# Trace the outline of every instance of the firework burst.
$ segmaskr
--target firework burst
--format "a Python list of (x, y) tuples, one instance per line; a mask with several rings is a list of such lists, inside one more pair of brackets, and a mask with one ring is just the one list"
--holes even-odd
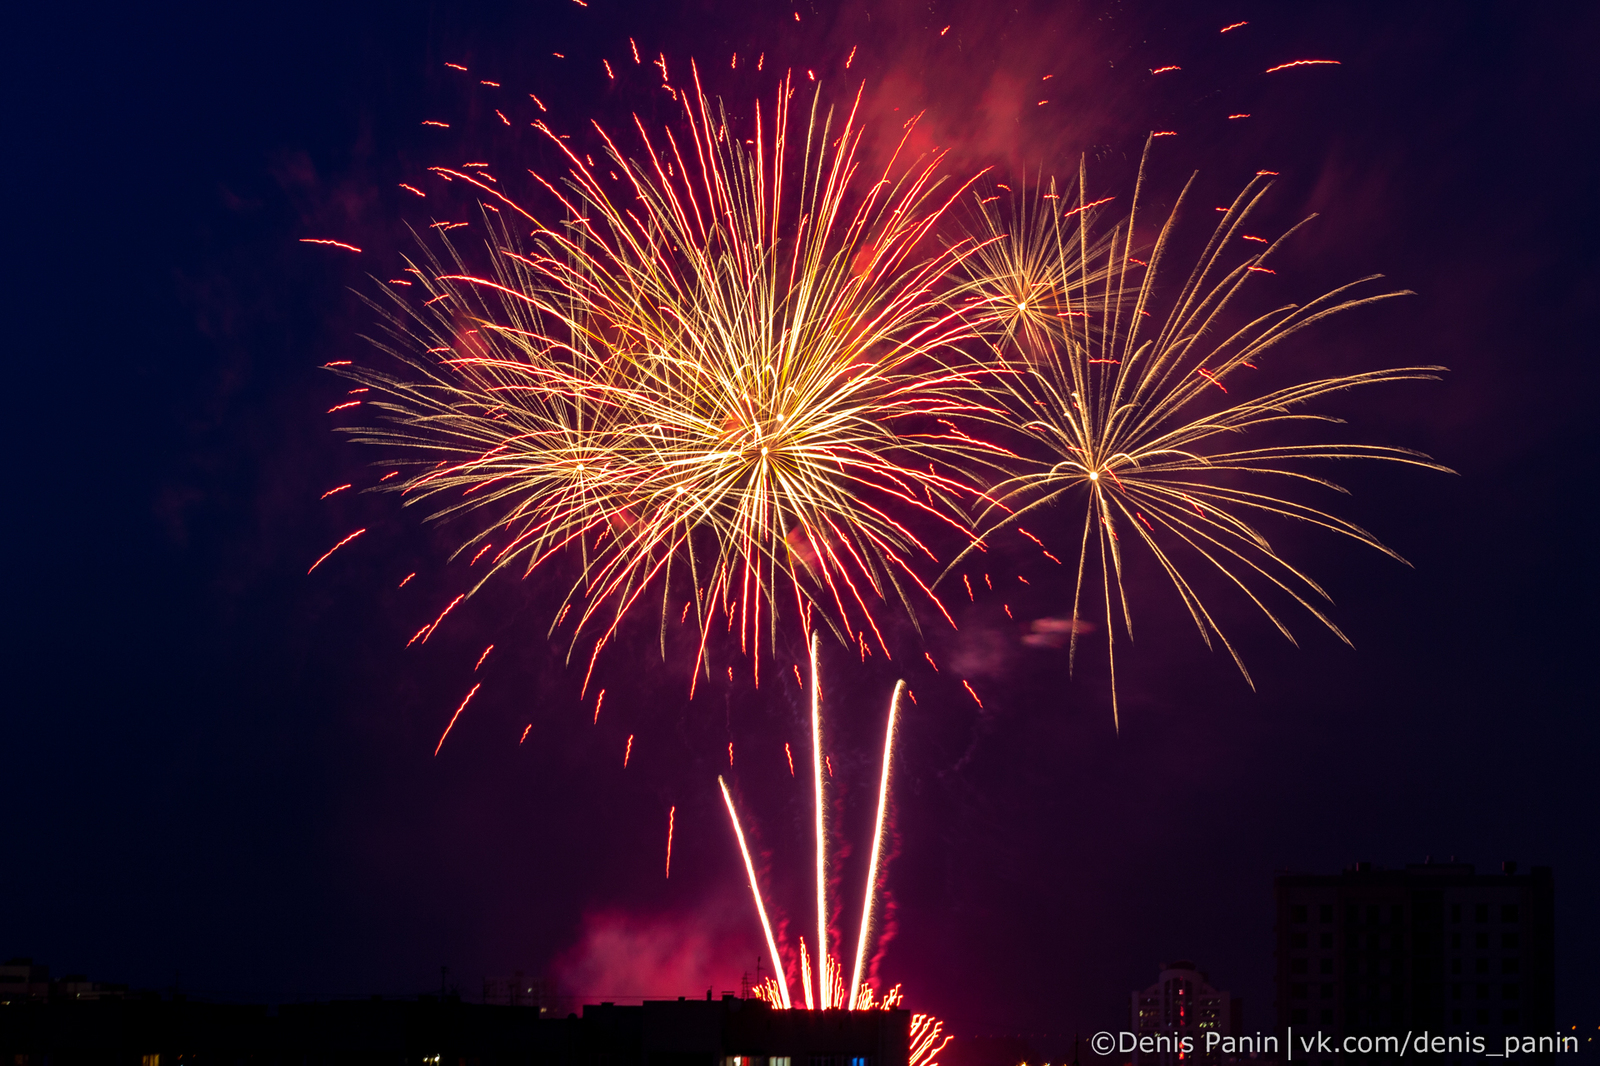
[(988, 538), (1037, 509), (1065, 503), (1082, 506), (1068, 660), (1075, 658), (1087, 596), (1103, 611), (1116, 721), (1114, 620), (1132, 638), (1132, 619), (1123, 579), (1126, 547), (1141, 546), (1170, 581), (1206, 643), (1224, 646), (1248, 682), (1249, 672), (1199, 592), (1196, 564), (1241, 592), (1292, 642), (1294, 636), (1270, 596), (1285, 595), (1341, 639), (1349, 641), (1322, 608), (1329, 596), (1312, 578), (1289, 562), (1254, 524), (1265, 517), (1301, 520), (1352, 538), (1404, 562), (1360, 525), (1282, 495), (1272, 482), (1344, 490), (1306, 468), (1307, 461), (1369, 459), (1447, 470), (1418, 451), (1378, 445), (1331, 443), (1249, 446), (1245, 434), (1291, 423), (1338, 423), (1340, 419), (1303, 410), (1306, 404), (1340, 391), (1387, 382), (1436, 378), (1442, 366), (1405, 367), (1308, 380), (1269, 391), (1252, 390), (1248, 376), (1268, 352), (1295, 333), (1331, 315), (1407, 294), (1366, 291), (1377, 275), (1343, 285), (1307, 303), (1281, 305), (1226, 333), (1223, 319), (1252, 280), (1275, 272), (1268, 264), (1291, 233), (1270, 241), (1246, 232), (1246, 223), (1270, 186), (1270, 174), (1259, 174), (1227, 208), (1184, 283), (1165, 297), (1165, 315), (1158, 314), (1157, 278), (1189, 185), (1163, 223), (1145, 262), (1134, 257), (1142, 167), (1129, 215), (1101, 238), (1094, 235), (1080, 168), (1077, 204), (1007, 226), (986, 198), (978, 197), (984, 252), (964, 262), (977, 305), (1014, 311), (993, 314), (985, 327), (993, 373), (989, 399), (1026, 440), (1027, 464), (994, 489)]
[(485, 168), (434, 168), (438, 176), (470, 191), (483, 207), (488, 269), (473, 270), (457, 240), (409, 264), (415, 287), (389, 288), (381, 346), (399, 360), (400, 372), (340, 367), (372, 392), (386, 422), (350, 430), (360, 441), (410, 449), (419, 456), (391, 487), (437, 519), (474, 513), (476, 531), (457, 552), (487, 561), (468, 594), (502, 569), (528, 573), (559, 554), (580, 564), (551, 631), (573, 612), (573, 641), (592, 635), (591, 665), (626, 614), (643, 602), (659, 605), (663, 655), (667, 624), (694, 616), (699, 628), (698, 678), (714, 621), (722, 618), (754, 660), (776, 640), (780, 616), (796, 617), (805, 633), (820, 619), (848, 643), (885, 643), (876, 617), (883, 607), (944, 610), (918, 569), (934, 563), (927, 527), (971, 541), (967, 510), (982, 493), (958, 469), (964, 457), (993, 453), (948, 420), (971, 409), (974, 369), (952, 370), (946, 353), (971, 340), (983, 316), (948, 304), (946, 279), (972, 247), (923, 250), (960, 189), (942, 191), (937, 158), (906, 163), (899, 150), (870, 186), (860, 179), (860, 97), (841, 121), (815, 95), (805, 122), (791, 117), (787, 80), (769, 122), (758, 104), (749, 129), (739, 128), (698, 89), (677, 91), (683, 125), (653, 135), (635, 118), (641, 154), (631, 158), (596, 124), (606, 158), (598, 165), (547, 129), (567, 168), (555, 181), (533, 174), (558, 218), (539, 215), (510, 198)]

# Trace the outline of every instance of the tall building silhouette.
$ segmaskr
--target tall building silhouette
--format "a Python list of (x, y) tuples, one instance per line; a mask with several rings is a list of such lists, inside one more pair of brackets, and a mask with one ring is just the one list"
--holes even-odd
[(1336, 875), (1280, 874), (1276, 879), (1276, 1012), (1279, 1029), (1319, 1030), (1339, 1038), (1347, 1034), (1399, 1035), (1425, 1030), (1480, 1033), (1497, 1048), (1505, 1034), (1550, 1033), (1554, 1025), (1553, 876), (1548, 866), (1518, 874), (1516, 862), (1506, 862), (1498, 874), (1480, 874), (1469, 864), (1427, 862), (1389, 871), (1361, 862)]

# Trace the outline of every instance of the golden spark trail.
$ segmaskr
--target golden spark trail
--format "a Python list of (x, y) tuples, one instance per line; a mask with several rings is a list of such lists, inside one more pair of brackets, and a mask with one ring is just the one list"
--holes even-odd
[(761, 896), (748, 847), (725, 780), (719, 775), (718, 782), (736, 835), (758, 913), (771, 957), (774, 961), (783, 1009), (790, 1009), (791, 1005), (785, 972), (768, 917)]
[(560, 556), (575, 575), (556, 613), (576, 617), (568, 655), (591, 639), (590, 666), (627, 615), (660, 597), (661, 653), (672, 603), (686, 599), (700, 636), (691, 677), (711, 676), (707, 643), (722, 621), (755, 666), (775, 649), (781, 619), (808, 637), (819, 626), (888, 651), (878, 620), (885, 607), (950, 617), (927, 581), (937, 537), (972, 543), (971, 510), (987, 501), (974, 470), (997, 463), (1004, 452), (964, 433), (938, 429), (986, 403), (974, 383), (985, 371), (958, 354), (983, 325), (983, 313), (948, 302), (953, 275), (975, 243), (962, 240), (930, 252), (939, 223), (967, 186), (943, 188), (939, 157), (909, 162), (909, 126), (877, 181), (858, 179), (864, 135), (859, 94), (837, 115), (816, 91), (806, 117), (791, 117), (792, 83), (742, 131), (698, 88), (678, 91), (679, 123), (656, 134), (635, 118), (639, 155), (630, 156), (597, 124), (601, 163), (539, 122), (567, 170), (541, 176), (526, 205), (481, 169), (433, 167), (431, 173), (482, 204), (488, 262), (474, 267), (442, 227), (409, 269), (414, 286), (386, 288), (378, 345), (400, 369), (334, 368), (372, 391), (360, 411), (377, 411), (378, 424), (348, 429), (356, 440), (410, 453), (409, 475), (385, 486), (436, 520), (476, 517), (457, 555), (484, 560), (467, 596), (504, 569), (526, 576)]
[[(1116, 624), (1131, 640), (1133, 623), (1123, 575), (1125, 553), (1134, 545), (1148, 552), (1173, 586), (1205, 643), (1221, 642), (1248, 683), (1251, 677), (1184, 564), (1193, 559), (1260, 610), (1292, 642), (1294, 637), (1268, 596), (1286, 595), (1341, 640), (1349, 640), (1313, 600), (1329, 598), (1313, 579), (1285, 559), (1253, 522), (1258, 518), (1295, 520), (1337, 532), (1403, 562), (1364, 528), (1259, 483), (1342, 488), (1300, 467), (1308, 460), (1372, 459), (1446, 471), (1427, 456), (1404, 448), (1346, 443), (1259, 443), (1240, 439), (1264, 431), (1341, 422), (1335, 417), (1298, 410), (1311, 401), (1366, 385), (1437, 378), (1443, 367), (1414, 366), (1306, 380), (1252, 394), (1250, 377), (1264, 356), (1297, 332), (1335, 314), (1405, 295), (1399, 292), (1357, 293), (1378, 274), (1344, 285), (1303, 304), (1285, 303), (1234, 328), (1224, 321), (1248, 282), (1275, 274), (1265, 263), (1300, 226), (1271, 242), (1246, 232), (1246, 221), (1270, 188), (1272, 173), (1263, 171), (1227, 206), (1184, 284), (1168, 293), (1156, 284), (1193, 179), (1186, 185), (1143, 261), (1133, 255), (1145, 172), (1142, 161), (1128, 216), (1105, 233), (1093, 231), (1081, 163), (1076, 190), (1079, 207), (1060, 217), (1024, 203), (1013, 204), (1011, 224), (978, 196), (980, 252), (964, 261), (968, 306), (993, 309), (985, 328), (992, 371), (989, 402), (1006, 410), (1004, 422), (1023, 437), (1017, 471), (993, 488), (984, 536), (1008, 526), (1038, 544), (1043, 555), (1059, 563), (1038, 538), (1015, 524), (1029, 512), (1073, 499), (1084, 505), (1068, 644), (1071, 670), (1091, 597), (1104, 622), (1114, 724), (1119, 722), (1116, 692)], [(1164, 317), (1157, 316), (1158, 296), (1169, 304)], [(970, 546), (944, 572), (953, 573)]]
[(866, 947), (871, 931), (886, 813), (893, 745), (900, 696), (906, 687), (903, 679), (897, 682), (890, 702), (872, 847), (852, 978), (847, 1002), (853, 1009), (859, 998)]
[[(843, 967), (824, 947), (810, 951), (803, 936), (798, 937), (798, 974), (807, 1009), (891, 1010), (904, 1003), (899, 984), (878, 996), (873, 986), (863, 979), (866, 951), (873, 932), (871, 921), (879, 888), (884, 833), (900, 695), (911, 695), (903, 680), (898, 682), (891, 696), (870, 864), (865, 888), (867, 896), (856, 950), (854, 970), (848, 992), (843, 982)], [(787, 975), (755, 877), (749, 850), (725, 780), (719, 776), (718, 780), (741, 853), (758, 916), (781, 983), (769, 977), (755, 986), (752, 993), (772, 1006), (793, 1009), (787, 986)], [(942, 1023), (926, 1015), (913, 1015), (913, 1060), (921, 1066), (935, 1066), (934, 1057), (945, 1044), (938, 1039)], [(813, 736), (814, 746), (813, 773), (819, 810), (823, 799), (819, 762), (815, 753), (820, 750), (820, 683), (816, 637), (812, 641)], [(819, 881), (819, 931), (827, 937), (826, 877)], [(819, 830), (826, 826), (819, 816), (817, 823)], [(819, 857), (819, 869), (826, 871)]]
[(820, 705), (821, 686), (818, 665), (818, 636), (814, 634), (811, 641), (810, 652), (812, 671), (811, 727), (813, 748), (813, 771), (815, 790), (814, 820), (815, 824), (815, 838), (816, 896), (818, 927), (818, 938), (816, 949), (817, 962), (813, 969), (816, 980), (816, 1001), (819, 1009), (827, 1009), (830, 1005), (828, 997), (827, 966), (826, 846), (823, 780), (823, 756), (821, 746)]

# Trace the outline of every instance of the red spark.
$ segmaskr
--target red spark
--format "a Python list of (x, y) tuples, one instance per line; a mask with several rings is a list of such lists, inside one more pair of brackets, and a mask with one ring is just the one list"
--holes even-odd
[(1055, 562), (1059, 565), (1063, 565), (1060, 559), (1047, 550), (1043, 550), (1043, 554), (1048, 558)]
[(420, 638), (424, 644), (431, 638), (431, 634), (451, 611), (465, 598), (465, 594), (460, 594), (449, 603), (434, 622), (423, 627), (408, 642), (407, 647), (414, 643)]
[(845, 69), (849, 69), (853, 60), (857, 50), (857, 46), (853, 46), (847, 58), (845, 65)]
[(1038, 537), (1019, 527), (1018, 528), (1018, 532), (1038, 545), (1042, 547), (1042, 542)]
[(1260, 272), (1270, 274), (1275, 274), (1275, 270), (1259, 266), (1252, 266), (1247, 269), (1252, 272)]
[(936, 663), (928, 652), (924, 651), (925, 658), (937, 673), (939, 670)]
[(786, 741), (784, 745), (786, 757), (792, 778), (795, 774), (792, 753), (789, 743)]
[(1153, 527), (1145, 517), (1140, 512), (1136, 511), (1135, 514), (1139, 521), (1145, 525), (1147, 529), (1153, 532)]
[(339, 549), (366, 531), (366, 529), (362, 528), (350, 534), (337, 543), (326, 553), (315, 562), (307, 571), (308, 575), (330, 556)]
[(1093, 358), (1086, 361), (1089, 364), (1103, 364), (1120, 365), (1120, 359), (1110, 358)]
[(474, 685), (455, 712), (441, 737), (434, 754), (436, 758), (449, 733), (462, 712), (481, 686), (481, 682)]
[(1003, 608), (1008, 617), (1009, 618), (1014, 618), (1008, 604), (1007, 606), (1003, 604)]
[(465, 72), (469, 69), (463, 65), (451, 62), (446, 62), (444, 65), (448, 68), (463, 72)]
[(948, 25), (940, 31), (940, 36), (944, 36), (948, 31), (951, 27), (951, 25)]
[(329, 490), (323, 494), (320, 498), (325, 499), (334, 494), (352, 487), (351, 483), (347, 483)]
[(675, 806), (669, 807), (669, 821), (667, 839), (666, 864), (666, 878), (670, 879), (670, 868), (672, 844), (675, 810)]
[(1116, 198), (1113, 196), (1109, 196), (1090, 203), (1084, 204), (1077, 208), (1069, 210), (1063, 214), (1063, 218), (1070, 217), (1075, 214), (1086, 211), (1093, 208), (1110, 202)]
[(603, 66), (609, 79), (615, 80), (615, 76), (607, 60), (603, 58), (602, 61)]
[(1169, 65), (1153, 69), (1149, 72), (1153, 75), (1173, 71), (1178, 71), (1182, 69), (1180, 66), (1174, 65)]
[(1250, 235), (1241, 235), (1241, 239), (1262, 243), (1270, 243), (1266, 238)]
[(606, 690), (602, 688), (598, 693), (593, 723), (597, 724)]
[(362, 252), (360, 248), (342, 241), (330, 239), (306, 238), (300, 238), (299, 243), (309, 243), (319, 245), (336, 247), (353, 252), (358, 253)]
[(972, 589), (969, 577), (964, 574), (963, 577), (963, 581), (969, 596), (969, 601), (975, 602), (975, 598)]
[(332, 361), (322, 364), (323, 368), (328, 368), (338, 366), (345, 366), (352, 365), (352, 360), (339, 360), (337, 361)]
[(449, 124), (445, 122), (436, 120), (423, 120), (420, 125), (442, 128), (449, 128)]
[(1151, 137), (1156, 137), (1173, 136), (1177, 135), (1176, 131), (1152, 131)]
[(801, 689), (804, 690), (804, 683), (797, 664), (793, 664), (793, 668), (797, 682)]
[(1229, 120), (1245, 119), (1251, 117), (1250, 113), (1237, 113), (1235, 114), (1231, 114), (1227, 116)]
[(625, 750), (623, 766), (626, 768), (630, 758), (634, 735), (630, 734), (627, 739)]
[(413, 580), (417, 573), (413, 572), (404, 577), (397, 587), (398, 588), (402, 588), (412, 580)]
[(519, 745), (523, 743), (531, 730), (533, 724), (529, 723), (525, 728), (525, 729), (519, 740)]
[(483, 663), (495, 646), (491, 642), (486, 648), (474, 666), (475, 673), (480, 668)]
[(730, 768), (733, 764), (734, 758), (733, 744), (730, 740), (728, 744), (728, 755)]
[(1215, 376), (1212, 372), (1203, 367), (1197, 367), (1196, 372), (1204, 377), (1219, 388), (1223, 392), (1226, 394), (1228, 390)]
[(1264, 73), (1271, 73), (1297, 67), (1315, 65), (1340, 65), (1340, 61), (1317, 59), (1313, 60), (1298, 60), (1285, 63), (1267, 69)]
[(509, 127), (511, 124), (509, 120), (499, 109), (495, 109), (494, 113), (499, 117), (503, 124)]
[(534, 93), (529, 93), (530, 98), (534, 100), (534, 101), (541, 111), (546, 111), (548, 110), (539, 98)]
[(496, 88), (501, 87), (499, 82), (484, 80), (480, 80), (480, 84), (484, 86)]
[(424, 197), (425, 199), (426, 194), (414, 187), (406, 183), (399, 183), (399, 187), (408, 191), (420, 197)]
[(640, 56), (634, 39), (630, 37), (629, 42), (636, 65), (640, 64), (641, 62)]
[(968, 692), (977, 703), (981, 710), (985, 708), (982, 702), (968, 681), (964, 680), (961, 682)]
[(1241, 21), (1222, 27), (1219, 32), (1224, 33), (1229, 32), (1235, 29), (1240, 28), (1249, 24), (1248, 21)]
[(831, 765), (831, 756), (824, 755), (824, 760), (829, 778), (833, 777), (833, 771)]

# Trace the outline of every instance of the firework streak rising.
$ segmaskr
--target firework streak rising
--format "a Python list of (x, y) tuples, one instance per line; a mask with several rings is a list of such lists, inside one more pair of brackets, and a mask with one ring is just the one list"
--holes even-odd
[[(897, 682), (890, 703), (885, 737), (873, 841), (851, 983), (846, 995), (839, 960), (828, 951), (828, 903), (826, 888), (825, 796), (821, 774), (820, 675), (818, 667), (817, 637), (813, 636), (811, 650), (812, 704), (811, 721), (816, 790), (815, 797), (818, 939), (812, 962), (800, 937), (798, 957), (806, 1009), (888, 1010), (900, 1005), (904, 1000), (898, 984), (879, 998), (872, 986), (861, 979), (879, 893), (882, 846), (886, 817), (894, 739), (904, 681)], [(776, 1008), (793, 1009), (786, 971), (759, 886), (748, 844), (726, 781), (719, 776), (718, 781), (740, 851), (756, 910), (776, 972), (756, 988), (754, 993)], [(950, 1040), (942, 1035), (942, 1022), (928, 1015), (914, 1014), (911, 1021), (911, 1066), (934, 1066), (937, 1055)]]

